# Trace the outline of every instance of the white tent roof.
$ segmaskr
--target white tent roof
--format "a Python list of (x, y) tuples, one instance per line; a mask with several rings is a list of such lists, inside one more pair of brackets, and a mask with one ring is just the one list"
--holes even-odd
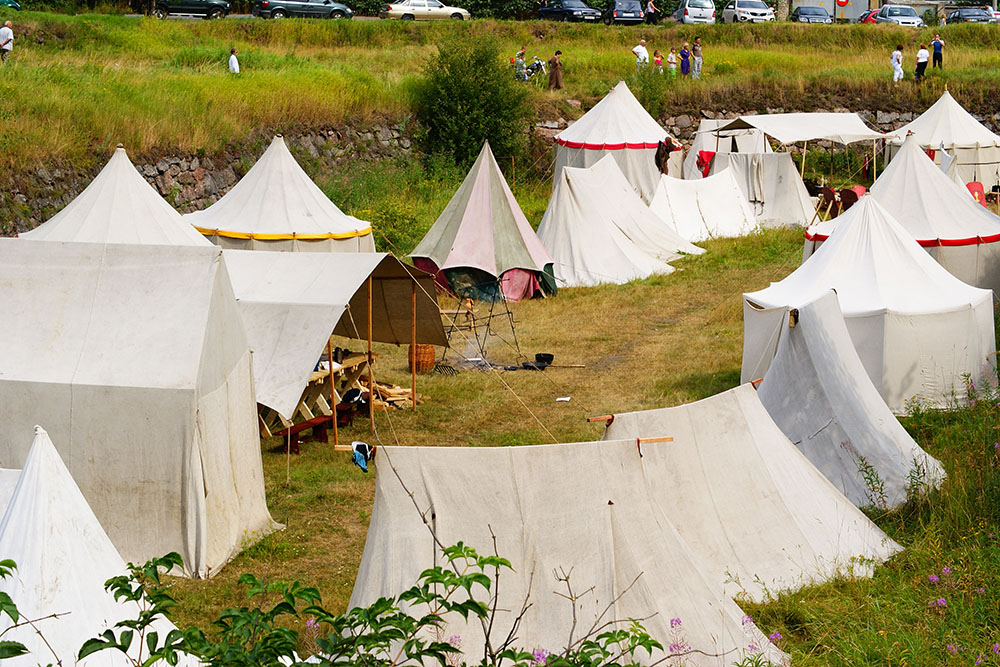
[(757, 227), (757, 221), (749, 203), (743, 194), (732, 170), (726, 169), (720, 172), (698, 180), (682, 180), (665, 175), (661, 176), (657, 189), (649, 208), (683, 238), (693, 242), (716, 238), (741, 236), (749, 233)]
[(749, 153), (773, 152), (764, 132), (754, 127), (724, 131), (718, 129), (732, 121), (723, 119), (702, 119), (688, 152), (683, 161), (683, 179), (697, 179), (703, 176), (697, 165), (699, 151), (710, 151), (716, 153), (728, 153), (732, 152)]
[(572, 148), (584, 148), (597, 150), (630, 148), (634, 149), (657, 148), (659, 142), (668, 137), (667, 133), (645, 109), (628, 88), (624, 81), (620, 81), (605, 97), (579, 119), (556, 136), (556, 143)]
[[(905, 230), (909, 236), (916, 239), (924, 246), (935, 246), (946, 240), (948, 245), (958, 245), (1000, 241), (1000, 219), (972, 198), (967, 189), (948, 178), (926, 155), (914, 137), (903, 144), (898, 153), (871, 188), (871, 195)], [(806, 237), (811, 240), (824, 240), (840, 225), (846, 214), (810, 227)]]
[(607, 439), (629, 439), (673, 436), (672, 442), (641, 445), (644, 484), (696, 554), (707, 574), (726, 584), (730, 594), (741, 592), (757, 602), (774, 593), (825, 580), (856, 567), (858, 561), (882, 562), (901, 549), (847, 499), (792, 445), (769, 416), (749, 383), (700, 401), (675, 407), (614, 415), (605, 435)]
[[(385, 447), (379, 449), (374, 506), (368, 536), (350, 605), (365, 605), (410, 588), (423, 570), (443, 561), (427, 526), (413, 503), (426, 510), (437, 537), (446, 546), (462, 541), (484, 554), (496, 552), (511, 562), (513, 569), (501, 571), (494, 637), (505, 637), (528, 595), (530, 604), (516, 633), (518, 646), (559, 652), (566, 642), (575, 617), (582, 619), (578, 630), (584, 631), (608, 605), (607, 620), (642, 619), (647, 631), (666, 646), (680, 633), (692, 652), (683, 657), (685, 666), (716, 667), (721, 653), (729, 663), (738, 661), (753, 643), (772, 664), (786, 664), (786, 659), (723, 593), (721, 579), (701, 572), (702, 557), (686, 545), (670, 522), (678, 518), (664, 511), (647, 486), (649, 454), (640, 459), (634, 440), (606, 442), (493, 448), (423, 447)], [(477, 622), (465, 623), (453, 613), (442, 635), (460, 635), (466, 660), (481, 654), (482, 630)], [(575, 592), (591, 591), (573, 604), (555, 593), (567, 590), (552, 574), (566, 571)], [(636, 655), (638, 660), (651, 663), (665, 656), (657, 650), (652, 656)], [(680, 619), (681, 627), (671, 627), (671, 619)], [(749, 542), (761, 543), (759, 534)]]
[(0, 238), (0, 309), (15, 316), (0, 318), (0, 399), (7, 417), (0, 421), (0, 467), (21, 467), (28, 447), (19, 435), (43, 420), (49, 427), (69, 468), (121, 554), (135, 563), (176, 550), (183, 557), (188, 571), (204, 576), (215, 572), (242, 548), (249, 535), (263, 536), (273, 528), (267, 511), (247, 340), (219, 248), (59, 243)]
[[(831, 290), (816, 300), (797, 307), (797, 323), (792, 327), (784, 317), (776, 354), (758, 389), (758, 398), (782, 431), (828, 479), (856, 505), (884, 505), (894, 507), (906, 502), (911, 476), (931, 489), (944, 480), (945, 473), (939, 462), (922, 450), (892, 414), (869, 378), (852, 342), (841, 312), (836, 293)], [(862, 461), (874, 470), (883, 484), (884, 499), (864, 480)]]
[(106, 165), (82, 193), (75, 198), (55, 216), (35, 229), (19, 234), (20, 237), (35, 240), (104, 243), (108, 242), (167, 245), (212, 245), (197, 230), (182, 221), (180, 216), (145, 180), (134, 167), (120, 144)]
[[(652, 248), (646, 249), (630, 238), (616, 223), (623, 213), (622, 202), (612, 200), (603, 189), (608, 185), (591, 169), (566, 167), (562, 170), (538, 230), (538, 236), (553, 258), (555, 275), (560, 287), (589, 286), (605, 283), (623, 283), (657, 274), (670, 274), (674, 269), (670, 265), (654, 256)], [(666, 224), (657, 221), (665, 230)], [(647, 209), (647, 215), (656, 218)]]
[[(42, 620), (10, 630), (11, 622), (5, 615), (0, 622), (4, 640), (18, 641), (29, 649), (28, 655), (12, 660), (10, 664), (76, 664), (85, 667), (127, 667), (140, 651), (132, 650), (128, 657), (116, 651), (102, 651), (77, 663), (76, 656), (84, 642), (99, 635), (122, 620), (137, 620), (140, 610), (136, 603), (115, 600), (103, 587), (107, 580), (127, 573), (126, 565), (109, 539), (44, 430), (36, 425), (34, 440), (13, 494), (0, 522), (0, 553), (17, 564), (13, 577), (0, 581), (0, 590), (11, 596), (23, 618)], [(151, 627), (163, 638), (175, 627), (168, 621), (160, 618)], [(192, 657), (182, 657), (178, 664), (184, 666), (199, 664)], [(140, 638), (136, 637), (132, 648), (139, 648)], [(59, 618), (47, 618), (53, 614), (61, 614)]]
[(282, 137), (278, 135), (250, 171), (221, 199), (206, 209), (183, 216), (203, 234), (243, 239), (276, 240), (296, 239), (305, 240), (346, 239), (371, 235), (371, 224), (343, 213), (305, 173), (288, 150)]
[(821, 113), (785, 113), (742, 116), (723, 126), (722, 130), (746, 129), (752, 127), (760, 130), (784, 144), (816, 140), (827, 140), (842, 144), (848, 144), (860, 141), (870, 141), (883, 138), (883, 134), (869, 128), (857, 114), (844, 112), (838, 113), (823, 112)]
[(1000, 147), (1000, 136), (992, 132), (956, 101), (949, 91), (945, 90), (939, 99), (923, 113), (911, 122), (894, 131), (886, 133), (886, 140), (896, 144), (902, 144), (908, 135), (912, 134), (921, 146), (927, 148), (943, 148), (950, 151), (956, 148), (995, 146)]

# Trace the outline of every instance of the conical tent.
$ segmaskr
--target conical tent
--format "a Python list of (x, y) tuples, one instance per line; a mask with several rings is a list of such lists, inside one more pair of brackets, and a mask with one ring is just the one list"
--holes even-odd
[(936, 103), (911, 122), (894, 131), (887, 134), (886, 157), (892, 161), (908, 136), (912, 135), (923, 149), (944, 150), (958, 160), (955, 167), (958, 178), (964, 183), (975, 181), (982, 182), (987, 190), (1000, 183), (1000, 136), (991, 131), (962, 107), (946, 89)]
[(498, 298), (497, 282), (506, 299), (514, 302), (540, 294), (555, 294), (556, 288), (552, 272), (552, 258), (541, 243), (520, 208), (486, 142), (464, 181), (434, 224), (410, 255), (418, 268), (437, 275), (440, 281), (457, 293), (477, 298), (488, 297)]
[[(136, 602), (118, 601), (103, 586), (108, 579), (127, 574), (126, 565), (108, 537), (44, 430), (36, 425), (35, 436), (14, 492), (0, 522), (0, 552), (18, 565), (13, 576), (0, 581), (0, 591), (9, 595), (23, 618), (40, 620), (11, 629), (12, 623), (5, 615), (0, 622), (4, 640), (21, 642), (30, 652), (26, 655), (9, 661), (11, 665), (74, 664), (84, 667), (128, 667), (142, 653), (144, 659), (148, 653), (137, 634), (128, 656), (117, 651), (105, 650), (77, 662), (76, 657), (83, 644), (124, 620), (137, 620), (141, 610)], [(161, 642), (175, 626), (161, 617), (149, 628), (158, 634)], [(185, 667), (200, 664), (193, 658), (182, 654), (177, 664)]]
[[(770, 417), (751, 386), (747, 384), (706, 399), (681, 406), (614, 415), (605, 433), (606, 440), (624, 439), (641, 448), (643, 476), (649, 492), (697, 556), (707, 575), (726, 585), (727, 592), (759, 601), (777, 592), (827, 580), (841, 573), (866, 574), (863, 564), (884, 561), (901, 549), (831, 484), (789, 441)], [(635, 438), (673, 437), (671, 442), (641, 444)]]
[(837, 230), (815, 254), (785, 279), (757, 292), (744, 294), (744, 346), (742, 376), (744, 382), (763, 377), (776, 351), (781, 325), (787, 310), (816, 299), (830, 289), (836, 290), (852, 341), (870, 378), (893, 413), (903, 413), (910, 398), (928, 405), (943, 408), (964, 391), (964, 375), (974, 380), (995, 378), (995, 341), (991, 292), (962, 283), (928, 256), (904, 229), (871, 195), (866, 195), (841, 217)]
[[(553, 258), (555, 279), (562, 287), (591, 286), (606, 283), (623, 283), (657, 274), (669, 274), (674, 270), (665, 260), (654, 256), (655, 249), (642, 247), (622, 230), (616, 222), (627, 214), (621, 201), (614, 201), (603, 188), (608, 186), (593, 169), (582, 169), (567, 167), (561, 173), (538, 230), (538, 236)], [(645, 215), (668, 232), (666, 225), (647, 210)], [(638, 207), (646, 207), (635, 198)], [(605, 164), (615, 167), (613, 162)]]
[(375, 250), (370, 223), (345, 214), (323, 193), (302, 169), (288, 150), (282, 137), (278, 134), (254, 166), (224, 197), (204, 210), (188, 214), (184, 218), (200, 232), (224, 248), (290, 251), (370, 252)]
[(219, 248), (63, 243), (0, 239), (0, 309), (18, 316), (0, 319), (0, 365), (4, 370), (0, 382), (0, 467), (22, 467), (28, 447), (22, 435), (36, 423), (47, 424), (72, 474), (121, 555), (134, 563), (175, 551), (182, 555), (188, 575), (211, 576), (249, 543), (275, 527), (266, 508), (261, 456), (252, 383), (250, 351)]
[(693, 242), (703, 241), (713, 238), (736, 237), (748, 234), (757, 227), (756, 219), (731, 170), (726, 170), (699, 180), (683, 180), (664, 175), (661, 179), (649, 208), (681, 237)]
[(699, 179), (703, 177), (702, 169), (698, 165), (700, 152), (707, 151), (713, 154), (734, 153), (773, 153), (772, 148), (764, 132), (756, 128), (750, 128), (721, 131), (717, 129), (732, 122), (727, 119), (702, 119), (688, 152), (683, 161), (683, 179)]
[[(785, 658), (724, 594), (721, 579), (701, 572), (702, 556), (690, 550), (671, 523), (678, 518), (662, 510), (648, 491), (648, 458), (638, 456), (635, 440), (495, 448), (423, 447), (387, 447), (379, 449), (374, 506), (367, 540), (350, 605), (369, 605), (384, 596), (397, 595), (413, 585), (422, 571), (444, 561), (428, 526), (444, 546), (462, 541), (482, 554), (497, 553), (510, 561), (513, 570), (501, 570), (493, 645), (508, 633), (526, 598), (530, 604), (517, 630), (517, 647), (558, 652), (566, 645), (575, 618), (581, 618), (574, 640), (608, 607), (605, 620), (642, 619), (647, 631), (670, 652), (696, 651), (683, 656), (684, 665), (714, 667), (725, 654), (727, 664), (740, 660), (754, 644), (772, 664), (785, 664)], [(469, 661), (482, 654), (483, 632), (476, 620), (467, 623), (452, 613), (443, 636), (460, 635), (462, 649)], [(570, 573), (570, 584), (575, 592), (592, 591), (573, 603), (552, 592), (566, 593), (566, 584), (552, 578), (558, 572)], [(655, 650), (652, 656), (636, 655), (641, 662), (653, 663), (666, 655)], [(414, 503), (431, 518), (425, 523)]]
[[(670, 142), (669, 135), (645, 109), (622, 80), (597, 104), (579, 119), (556, 136), (553, 184), (558, 184), (563, 167), (588, 168), (610, 154), (633, 188), (646, 203), (652, 198), (660, 172), (655, 163), (655, 153), (660, 141)], [(678, 150), (670, 153), (668, 173), (680, 177), (682, 153)]]
[[(894, 159), (871, 187), (871, 196), (902, 225), (906, 232), (946, 269), (965, 283), (992, 290), (1000, 295), (1000, 218), (974, 200), (966, 188), (954, 182), (932, 163), (919, 145), (917, 139), (911, 137), (903, 145)], [(806, 235), (804, 257), (808, 257), (840, 224), (841, 216), (810, 227)]]
[[(922, 450), (892, 414), (868, 377), (852, 342), (842, 315), (836, 293), (831, 290), (814, 301), (798, 306), (793, 317), (783, 321), (776, 354), (758, 388), (758, 397), (779, 428), (834, 485), (858, 506), (895, 507), (907, 501), (909, 487), (920, 493), (944, 481), (945, 473), (939, 462)], [(871, 473), (876, 473), (880, 487)]]

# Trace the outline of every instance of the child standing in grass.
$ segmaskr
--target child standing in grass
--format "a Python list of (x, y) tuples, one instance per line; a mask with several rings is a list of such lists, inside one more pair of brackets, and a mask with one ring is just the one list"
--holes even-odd
[(658, 73), (663, 74), (663, 69), (662, 65), (663, 61), (663, 57), (658, 50), (654, 50), (654, 55), (653, 57), (654, 65)]
[(676, 76), (677, 66), (677, 62), (676, 47), (671, 47), (666, 59), (668, 64), (669, 75), (673, 78), (677, 77)]
[(891, 59), (891, 64), (893, 68), (893, 83), (895, 84), (904, 78), (904, 74), (902, 60), (902, 50), (903, 48), (901, 44), (897, 44), (896, 49), (892, 54)]
[(680, 55), (681, 60), (680, 63), (682, 76), (686, 78), (690, 72), (690, 56), (689, 45), (686, 41), (681, 48)]

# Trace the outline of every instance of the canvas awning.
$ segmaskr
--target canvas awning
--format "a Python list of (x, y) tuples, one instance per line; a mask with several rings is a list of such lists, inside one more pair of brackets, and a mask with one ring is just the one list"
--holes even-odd
[(844, 145), (861, 141), (869, 141), (884, 138), (883, 134), (869, 128), (857, 113), (785, 113), (742, 116), (719, 128), (719, 131), (756, 128), (783, 144), (819, 140), (827, 140)]

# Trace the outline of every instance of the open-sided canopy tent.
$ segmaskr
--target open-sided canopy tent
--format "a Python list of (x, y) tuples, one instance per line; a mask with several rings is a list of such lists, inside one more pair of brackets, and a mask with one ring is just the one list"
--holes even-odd
[(821, 140), (826, 140), (845, 145), (861, 141), (872, 141), (884, 138), (883, 134), (869, 128), (857, 113), (843, 112), (817, 112), (815, 113), (786, 113), (751, 115), (742, 116), (723, 125), (720, 131), (741, 130), (756, 128), (783, 144)]
[(947, 407), (955, 394), (965, 391), (963, 376), (995, 382), (995, 345), (992, 292), (962, 283), (933, 260), (871, 195), (866, 195), (843, 215), (837, 230), (814, 255), (783, 280), (755, 293), (744, 294), (744, 344), (742, 378), (746, 382), (763, 377), (776, 351), (781, 329), (788, 310), (812, 301), (835, 288), (852, 341), (870, 378), (893, 413), (904, 413), (907, 401), (914, 398), (931, 407)]
[(552, 258), (541, 243), (520, 208), (486, 142), (465, 179), (440, 216), (411, 254), (416, 266), (432, 274), (458, 294), (494, 300), (500, 297), (498, 285), (506, 299), (514, 302), (540, 294), (553, 294), (557, 290), (552, 273)]
[(222, 247), (240, 249), (294, 251), (370, 252), (375, 251), (371, 224), (343, 213), (305, 173), (288, 150), (282, 137), (278, 134), (254, 166), (220, 200), (203, 210), (184, 216), (185, 220)]
[(331, 333), (351, 338), (366, 339), (368, 326), (368, 279), (372, 286), (372, 340), (398, 344), (411, 342), (413, 321), (415, 315), (417, 343), (448, 345), (435, 296), (433, 277), (406, 267), (388, 253), (362, 253), (338, 254), (335, 262), (324, 253), (261, 253), (253, 251), (225, 250), (224, 255), (245, 327), (254, 333), (252, 348), (257, 401), (290, 418)]
[(814, 213), (814, 207), (800, 175), (788, 152), (766, 153), (717, 153), (711, 162), (709, 176), (728, 170), (732, 172), (743, 194), (751, 205), (758, 224), (764, 227), (807, 226)]
[(728, 169), (709, 177), (696, 180), (683, 180), (663, 175), (649, 208), (683, 238), (693, 242), (703, 241), (711, 238), (734, 237), (745, 235), (757, 227), (756, 217), (742, 192), (732, 170)]
[[(900, 149), (896, 157), (871, 187), (871, 196), (902, 225), (906, 232), (946, 269), (965, 283), (979, 287), (993, 289), (995, 294), (1000, 294), (1000, 218), (975, 201), (964, 186), (957, 184), (937, 168), (920, 147), (916, 138), (911, 137)], [(808, 256), (837, 229), (843, 216), (814, 225), (807, 230), (803, 258)]]
[(656, 274), (667, 274), (674, 270), (666, 261), (680, 256), (676, 249), (703, 251), (682, 239), (653, 214), (628, 187), (614, 160), (606, 158), (589, 169), (567, 167), (561, 173), (538, 230), (538, 237), (554, 259), (554, 273), (558, 283), (563, 287), (588, 286), (606, 283), (622, 283)]
[[(666, 646), (678, 635), (692, 652), (684, 656), (684, 665), (715, 667), (723, 654), (727, 664), (741, 660), (754, 644), (772, 664), (786, 664), (786, 659), (724, 594), (720, 579), (701, 572), (702, 557), (688, 548), (671, 523), (679, 518), (664, 512), (650, 490), (649, 449), (672, 444), (649, 445), (640, 459), (634, 440), (495, 448), (416, 447), (379, 448), (374, 506), (367, 540), (350, 605), (366, 605), (411, 588), (422, 571), (444, 561), (428, 526), (445, 546), (462, 541), (484, 554), (497, 553), (511, 562), (512, 570), (503, 569), (496, 587), (498, 616), (492, 633), (494, 644), (507, 634), (530, 593), (515, 645), (529, 650), (539, 646), (558, 653), (568, 640), (575, 617), (581, 619), (574, 640), (608, 607), (606, 621), (641, 619), (648, 632)], [(482, 655), (483, 632), (477, 620), (467, 623), (451, 613), (443, 636), (460, 635), (467, 659)], [(552, 578), (558, 572), (569, 573), (574, 592), (591, 591), (573, 603), (553, 592), (566, 593), (566, 584)], [(635, 658), (649, 664), (665, 657), (659, 650), (648, 656), (641, 650)], [(749, 542), (761, 545), (762, 535), (757, 534)], [(430, 518), (426, 524), (414, 503)], [(671, 627), (671, 619), (680, 619), (681, 627)]]
[[(124, 620), (137, 620), (141, 610), (136, 602), (116, 600), (104, 587), (106, 580), (127, 574), (126, 565), (108, 537), (44, 430), (36, 426), (34, 440), (0, 524), (0, 551), (18, 565), (14, 575), (0, 581), (0, 590), (14, 601), (22, 618), (35, 621), (12, 629), (13, 622), (5, 615), (0, 622), (4, 640), (21, 642), (28, 650), (28, 654), (8, 661), (11, 665), (72, 664), (87, 667), (126, 667), (149, 654), (138, 634), (127, 656), (117, 651), (106, 650), (77, 662), (76, 657), (83, 644)], [(162, 617), (154, 621), (149, 629), (157, 633), (162, 641), (175, 626)], [(177, 664), (186, 667), (200, 664), (193, 658), (182, 654)]]
[[(568, 167), (588, 168), (607, 155), (613, 156), (627, 180), (646, 203), (652, 198), (660, 172), (655, 163), (655, 153), (660, 141), (669, 141), (668, 134), (642, 106), (622, 80), (597, 104), (582, 117), (556, 136), (553, 184), (558, 184), (562, 169)], [(681, 151), (671, 152), (668, 164), (668, 173), (679, 177), (682, 168)]]
[[(914, 441), (890, 411), (869, 378), (852, 342), (842, 315), (836, 293), (831, 290), (813, 301), (799, 306), (792, 317), (781, 323), (777, 351), (758, 389), (758, 398), (780, 429), (827, 478), (855, 504), (894, 507), (906, 502), (909, 486), (916, 484), (918, 493), (937, 486), (945, 477), (943, 467)], [(882, 484), (881, 490), (873, 489), (865, 479), (865, 465), (876, 472)]]
[(182, 555), (188, 575), (213, 575), (249, 541), (269, 533), (274, 525), (266, 508), (249, 347), (219, 248), (63, 243), (0, 239), (0, 308), (11, 316), (0, 319), (0, 407), (0, 467), (22, 467), (28, 448), (24, 434), (37, 423), (46, 423), (70, 471), (122, 557), (138, 563), (174, 551)]
[(962, 183), (977, 181), (982, 182), (988, 191), (993, 185), (1000, 184), (1000, 136), (992, 132), (960, 105), (946, 88), (939, 100), (911, 122), (892, 132), (887, 133), (886, 157), (892, 161), (907, 137), (912, 134), (922, 148), (937, 150), (942, 148), (957, 160), (954, 168)]
[(708, 151), (716, 154), (721, 153), (771, 153), (772, 149), (763, 131), (752, 127), (722, 131), (718, 129), (732, 121), (722, 119), (702, 119), (692, 142), (691, 147), (683, 162), (683, 179), (699, 179), (704, 175), (698, 166), (699, 152)]
[(675, 407), (613, 415), (604, 437), (610, 440), (665, 437), (673, 437), (673, 442), (641, 445), (645, 485), (699, 559), (706, 574), (725, 584), (732, 595), (741, 592), (757, 602), (773, 593), (827, 580), (850, 569), (858, 575), (857, 562), (882, 562), (901, 549), (847, 499), (788, 440), (767, 413), (751, 385), (746, 384), (706, 399)]

